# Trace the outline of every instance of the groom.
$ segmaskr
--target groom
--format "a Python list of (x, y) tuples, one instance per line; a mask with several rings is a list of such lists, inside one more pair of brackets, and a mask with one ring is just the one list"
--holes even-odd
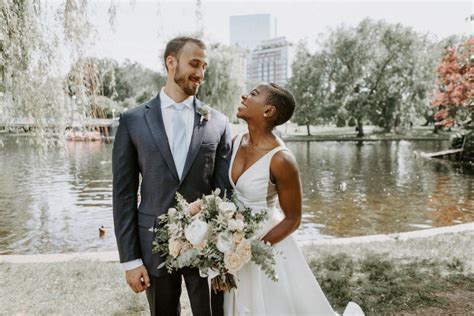
[[(126, 279), (133, 291), (137, 293), (145, 290), (152, 315), (179, 315), (182, 278), (184, 279), (190, 300), (193, 315), (223, 315), (223, 295), (210, 293), (207, 278), (201, 278), (197, 269), (185, 268), (170, 274), (165, 269), (156, 269), (164, 258), (157, 254), (152, 254), (152, 233), (148, 230), (155, 225), (156, 218), (175, 205), (175, 195), (178, 191), (188, 201), (193, 201), (216, 188), (221, 188), (222, 192), (229, 189), (228, 172), (231, 147), (228, 120), (224, 115), (206, 106), (195, 97), (203, 80), (207, 62), (204, 42), (190, 37), (178, 37), (171, 40), (166, 46), (164, 58), (167, 75), (166, 84), (155, 98), (124, 113), (121, 117), (115, 139), (112, 157), (113, 175), (113, 212), (116, 238), (121, 263), (126, 272)], [(136, 196), (140, 190), (140, 199)]]

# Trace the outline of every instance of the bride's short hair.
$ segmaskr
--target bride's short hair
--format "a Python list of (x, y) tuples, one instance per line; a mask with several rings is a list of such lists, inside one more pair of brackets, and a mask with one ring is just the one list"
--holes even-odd
[(292, 117), (295, 107), (295, 100), (292, 94), (286, 89), (274, 83), (269, 83), (270, 88), (268, 90), (267, 102), (277, 108), (277, 116), (274, 122), (274, 126), (280, 125), (288, 121)]

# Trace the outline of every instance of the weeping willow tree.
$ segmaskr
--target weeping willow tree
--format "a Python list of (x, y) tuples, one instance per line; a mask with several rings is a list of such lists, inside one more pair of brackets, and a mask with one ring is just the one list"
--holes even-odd
[[(60, 47), (65, 47), (72, 60), (80, 60), (87, 52), (88, 47), (93, 41), (94, 30), (89, 18), (89, 0), (65, 0), (57, 5), (56, 13), (53, 17), (54, 10), (39, 0), (2, 0), (0, 7), (0, 69), (1, 73), (0, 120), (3, 125), (12, 126), (18, 120), (31, 124), (35, 127), (31, 133), (37, 137), (29, 138), (31, 142), (48, 146), (55, 144), (63, 138), (50, 137), (62, 132), (70, 121), (71, 111), (75, 107), (81, 107), (81, 111), (92, 117), (100, 116), (95, 105), (95, 89), (97, 76), (90, 64), (84, 63), (84, 67), (78, 67), (74, 82), (74, 99), (68, 92), (68, 77), (61, 74), (61, 66), (64, 62)], [(110, 18), (113, 22), (116, 4), (112, 0), (109, 10)], [(50, 23), (53, 18), (60, 23), (56, 24)]]
[(230, 118), (234, 117), (234, 113), (239, 101), (240, 95), (244, 92), (245, 86), (245, 81), (243, 77), (243, 63), (245, 56), (236, 49), (238, 48), (217, 44), (213, 44), (208, 47), (207, 54), (210, 63), (205, 74), (205, 81), (199, 91), (199, 96), (201, 100), (224, 113)]
[[(0, 0), (0, 122), (13, 127), (16, 119), (34, 126), (32, 134), (37, 137), (28, 138), (31, 142), (46, 147), (60, 143), (64, 138), (53, 136), (61, 135), (67, 126), (83, 122), (88, 118), (105, 118), (106, 112), (99, 106), (104, 94), (103, 88), (109, 83), (114, 83), (115, 79), (100, 73), (101, 66), (96, 60), (87, 57), (97, 34), (90, 17), (91, 7), (98, 4), (88, 0), (62, 0), (51, 5), (39, 0)], [(207, 73), (206, 81), (200, 94), (204, 101), (228, 114), (232, 115), (242, 89), (238, 54), (230, 47), (218, 45), (210, 45), (210, 67)], [(199, 38), (203, 36), (201, 0), (196, 0), (195, 7), (196, 28)], [(111, 0), (108, 6), (109, 23), (113, 29), (117, 8), (116, 0)], [(66, 59), (72, 63), (71, 71), (66, 75), (61, 67), (67, 64)], [(77, 113), (83, 119), (75, 122), (77, 118)]]
[(50, 65), (56, 60), (57, 56), (54, 50), (55, 42), (59, 39), (48, 31), (41, 17), (42, 9), (40, 3), (35, 1), (7, 1), (2, 2), (0, 10), (0, 27), (2, 40), (1, 61), (3, 72), (3, 91), (1, 111), (1, 118), (4, 124), (11, 124), (14, 118), (23, 118), (33, 122), (38, 127), (35, 131), (38, 136), (46, 132), (49, 121), (62, 114), (61, 110), (66, 102), (62, 89), (62, 83), (58, 75)]

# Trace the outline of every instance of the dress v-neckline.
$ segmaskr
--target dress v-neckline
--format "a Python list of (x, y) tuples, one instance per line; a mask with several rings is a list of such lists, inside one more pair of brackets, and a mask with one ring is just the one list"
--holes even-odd
[(229, 176), (231, 184), (235, 187), (233, 188), (235, 188), (239, 182), (240, 179), (251, 169), (260, 161), (266, 156), (272, 152), (276, 149), (283, 146), (280, 145), (275, 147), (260, 157), (254, 162), (237, 177), (237, 180), (234, 182), (232, 175), (233, 166), (235, 161), (235, 159), (240, 149), (241, 144), (243, 137), (246, 134), (241, 134), (236, 141), (238, 140), (238, 146), (235, 153), (232, 157), (230, 166), (229, 171)]

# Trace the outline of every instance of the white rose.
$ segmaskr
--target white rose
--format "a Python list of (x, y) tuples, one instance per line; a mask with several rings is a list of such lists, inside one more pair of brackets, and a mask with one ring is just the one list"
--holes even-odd
[(236, 207), (234, 203), (230, 202), (223, 202), (219, 203), (219, 208), (222, 213), (228, 218), (232, 218), (236, 210)]
[(201, 243), (204, 239), (206, 236), (208, 229), (208, 224), (205, 222), (199, 219), (194, 219), (185, 229), (184, 231), (186, 239), (194, 246)]
[(244, 228), (244, 224), (243, 220), (239, 219), (230, 219), (228, 222), (228, 229), (232, 231), (242, 231)]
[(229, 253), (224, 256), (224, 260), (225, 268), (232, 274), (236, 274), (242, 267), (244, 263), (242, 259), (238, 254), (234, 253)]
[(230, 202), (222, 202), (219, 204), (219, 208), (223, 211), (230, 211), (234, 212), (236, 211), (236, 207), (234, 203)]
[(245, 239), (242, 239), (236, 250), (236, 252), (242, 259), (243, 263), (246, 263), (250, 261), (251, 259), (251, 245), (249, 241)]
[(168, 216), (169, 218), (173, 218), (177, 213), (177, 212), (176, 208), (169, 208), (168, 211)]
[(243, 233), (239, 232), (235, 232), (233, 235), (233, 241), (235, 246), (238, 246), (244, 238), (244, 237)]
[(233, 245), (233, 237), (230, 233), (226, 232), (222, 232), (218, 234), (217, 239), (216, 248), (223, 253), (227, 253), (228, 252), (232, 249)]

